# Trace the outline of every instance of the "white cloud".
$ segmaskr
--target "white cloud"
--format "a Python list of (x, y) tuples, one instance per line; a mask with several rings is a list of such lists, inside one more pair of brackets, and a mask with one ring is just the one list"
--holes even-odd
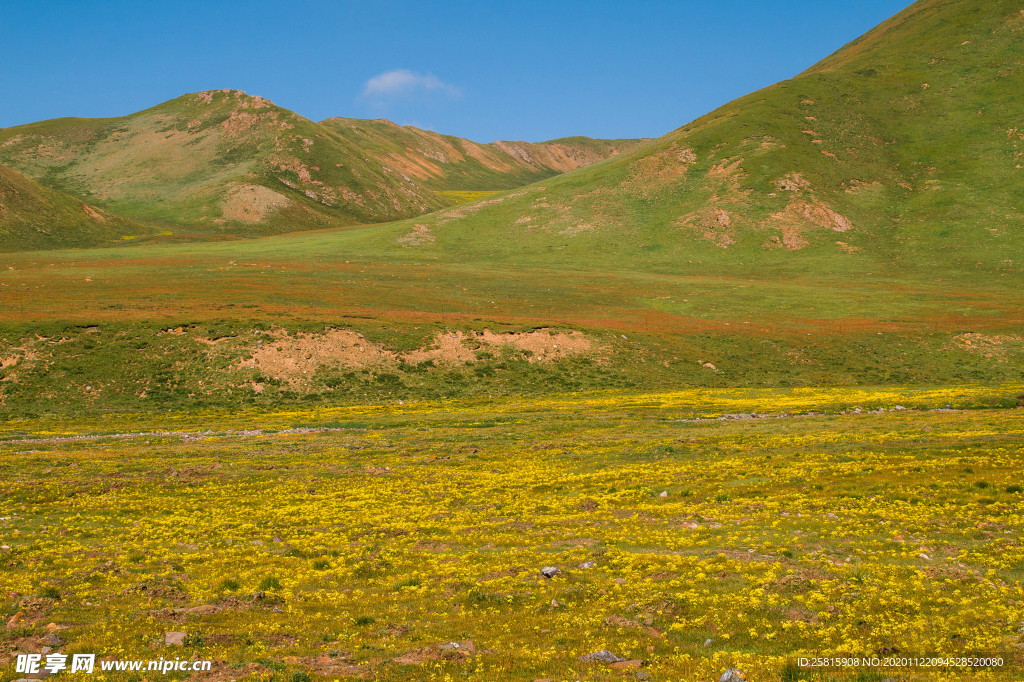
[(457, 87), (446, 84), (433, 75), (424, 75), (405, 69), (395, 69), (375, 76), (367, 81), (362, 92), (362, 97), (368, 100), (380, 102), (420, 95), (436, 93), (443, 94), (453, 98), (461, 97), (461, 92)]

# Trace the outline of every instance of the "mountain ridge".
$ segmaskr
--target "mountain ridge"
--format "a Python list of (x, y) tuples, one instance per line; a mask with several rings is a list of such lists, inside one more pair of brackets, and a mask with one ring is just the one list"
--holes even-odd
[[(124, 117), (96, 119), (62, 118), (0, 130), (0, 161), (44, 186), (90, 202), (110, 212), (177, 232), (258, 236), (302, 229), (384, 222), (418, 215), (452, 204), (444, 190), (504, 190), (576, 168), (635, 145), (635, 140), (604, 141), (573, 137), (549, 143), (479, 143), (379, 121), (333, 118), (317, 123), (261, 97), (230, 89), (190, 93)], [(459, 150), (450, 161), (439, 149)]]

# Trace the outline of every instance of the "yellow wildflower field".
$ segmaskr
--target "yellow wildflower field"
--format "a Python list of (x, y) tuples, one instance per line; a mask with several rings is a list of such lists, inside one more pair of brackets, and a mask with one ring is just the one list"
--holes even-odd
[[(94, 653), (103, 659), (212, 659), (211, 670), (156, 677), (303, 682), (316, 679), (437, 680), (717, 680), (727, 668), (740, 668), (750, 680), (885, 680), (1021, 679), (1024, 603), (1021, 501), (1024, 409), (952, 409), (1007, 392), (1003, 389), (725, 391), (642, 395), (619, 394), (352, 408), (271, 414), (181, 415), (161, 421), (79, 424), (59, 430), (43, 423), (6, 424), (0, 435), (0, 607), (5, 625), (0, 642), (0, 682), (22, 678), (15, 661), (22, 653)], [(988, 669), (866, 666), (820, 669), (799, 666), (801, 658), (906, 659), (936, 657), (998, 657), (1003, 667)], [(154, 680), (153, 672), (96, 672), (97, 679)], [(624, 660), (617, 663), (580, 660), (604, 649)], [(166, 644), (171, 632), (185, 633), (181, 644)]]

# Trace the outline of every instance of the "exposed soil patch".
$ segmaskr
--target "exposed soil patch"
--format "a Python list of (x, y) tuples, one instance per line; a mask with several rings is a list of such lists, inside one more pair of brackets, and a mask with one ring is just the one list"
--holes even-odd
[(726, 248), (736, 242), (731, 228), (734, 216), (724, 209), (716, 207), (707, 207), (681, 217), (676, 222), (683, 227), (693, 229), (698, 236), (722, 248)]
[(439, 219), (436, 225), (441, 225), (447, 222), (465, 217), (476, 212), (489, 205), (497, 204), (514, 197), (521, 196), (527, 192), (521, 191), (502, 196), (477, 202), (459, 207), (441, 214)]
[(796, 211), (806, 219), (819, 226), (831, 229), (838, 232), (844, 232), (854, 228), (849, 220), (825, 205), (818, 203), (799, 202), (790, 206), (787, 210), (792, 209)]
[(316, 657), (308, 657), (300, 659), (297, 662), (306, 666), (319, 676), (328, 677), (336, 676), (347, 677), (354, 677), (362, 679), (370, 679), (374, 676), (372, 670), (355, 663), (326, 655)]
[(855, 179), (844, 182), (844, 186), (849, 186), (844, 189), (845, 193), (854, 194), (868, 190), (878, 190), (884, 185), (879, 181), (867, 182)]
[(1024, 338), (1017, 336), (988, 336), (978, 333), (965, 333), (953, 338), (953, 344), (958, 350), (962, 350), (1001, 362), (1006, 362), (1007, 346), (1019, 344)]
[[(7, 351), (10, 355), (0, 355), (0, 370), (5, 370), (9, 368), (14, 368), (18, 370), (30, 370), (37, 355), (37, 353), (27, 343), (22, 346), (11, 348)], [(19, 372), (13, 371), (7, 372), (0, 378), (0, 381), (15, 381)]]
[(245, 368), (256, 368), (266, 375), (293, 383), (306, 383), (321, 365), (332, 365), (353, 368), (359, 368), (396, 360), (394, 355), (367, 341), (359, 333), (341, 330), (331, 330), (323, 334), (310, 334), (300, 333), (295, 336), (288, 336), (285, 332), (278, 330), (272, 336), (270, 340), (261, 342), (250, 358), (243, 359), (239, 366)]
[(37, 597), (22, 599), (18, 604), (18, 611), (12, 619), (17, 625), (22, 627), (34, 625), (46, 619), (50, 611), (56, 604), (56, 600), (48, 598)]
[(799, 250), (810, 244), (804, 236), (807, 231), (815, 226), (830, 229), (837, 232), (843, 232), (853, 229), (853, 225), (843, 216), (821, 202), (793, 201), (784, 210), (771, 215), (771, 226), (779, 229), (782, 233), (782, 245), (789, 250)]
[(32, 358), (28, 354), (24, 355), (16, 355), (18, 354), (5, 357), (0, 357), (0, 369), (5, 369), (8, 367), (16, 365), (23, 359), (28, 360)]
[(604, 621), (605, 626), (619, 628), (640, 628), (641, 626), (639, 622), (622, 617), (622, 616), (613, 614), (605, 618)]
[(810, 183), (798, 173), (791, 173), (773, 183), (779, 190), (797, 192), (803, 189), (810, 187)]
[(741, 156), (736, 158), (723, 160), (720, 164), (716, 164), (708, 173), (709, 178), (738, 178), (743, 172), (741, 166), (745, 159)]
[(779, 593), (786, 592), (802, 593), (812, 588), (818, 581), (835, 579), (835, 575), (813, 568), (801, 568), (790, 574), (784, 575), (771, 581), (765, 586), (768, 591)]
[(529, 362), (538, 363), (561, 359), (580, 354), (590, 354), (594, 349), (592, 342), (581, 332), (552, 332), (542, 330), (520, 333), (513, 332), (495, 333), (491, 331), (440, 333), (425, 347), (402, 353), (398, 353), (369, 342), (360, 333), (344, 330), (331, 330), (321, 334), (300, 333), (292, 337), (282, 330), (276, 330), (252, 352), (251, 357), (241, 360), (238, 367), (258, 369), (261, 373), (296, 386), (307, 385), (318, 370), (324, 367), (357, 369), (371, 366), (394, 367), (401, 363), (418, 364), (430, 361), (437, 365), (460, 365), (477, 361), (477, 352), (483, 349), (497, 357), (510, 353), (526, 355)]
[(154, 597), (175, 602), (181, 602), (188, 599), (188, 595), (175, 585), (157, 581), (148, 581), (130, 586), (120, 591), (119, 596), (134, 593), (149, 597)]
[(106, 223), (106, 218), (98, 212), (83, 202), (82, 208), (86, 215), (95, 221), (101, 223)]
[(674, 144), (669, 148), (657, 153), (646, 156), (630, 164), (628, 178), (619, 184), (628, 193), (646, 199), (655, 197), (663, 190), (683, 177), (691, 165), (697, 162), (696, 154), (688, 148), (680, 149)]
[(576, 236), (581, 233), (594, 231), (594, 227), (590, 224), (582, 223), (581, 224), (573, 225), (564, 229), (559, 233), (565, 236)]
[(248, 223), (262, 222), (276, 210), (287, 206), (291, 203), (286, 197), (263, 186), (247, 184), (234, 188), (221, 204), (223, 218), (230, 221), (236, 221)]
[(395, 662), (404, 665), (420, 665), (430, 662), (443, 660), (440, 650), (429, 647), (424, 647), (410, 651), (394, 659)]
[(396, 242), (406, 247), (432, 243), (435, 241), (435, 237), (428, 226), (420, 224), (415, 224), (412, 232), (404, 236), (398, 238)]

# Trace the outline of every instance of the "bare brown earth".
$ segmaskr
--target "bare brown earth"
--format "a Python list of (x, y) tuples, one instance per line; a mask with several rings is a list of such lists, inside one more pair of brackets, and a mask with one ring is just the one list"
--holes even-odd
[(221, 204), (223, 219), (231, 221), (250, 222), (260, 222), (266, 219), (274, 210), (288, 206), (290, 202), (286, 197), (265, 187), (247, 184), (235, 187)]
[(281, 329), (275, 329), (262, 335), (251, 357), (240, 361), (237, 367), (258, 369), (264, 374), (299, 388), (309, 383), (315, 373), (322, 368), (394, 367), (401, 363), (414, 365), (431, 361), (436, 366), (468, 364), (476, 360), (481, 350), (497, 357), (510, 352), (528, 351), (527, 360), (532, 363), (544, 363), (580, 354), (590, 355), (598, 351), (594, 343), (580, 332), (552, 332), (541, 330), (522, 333), (509, 332), (495, 333), (491, 331), (438, 333), (427, 346), (403, 353), (396, 353), (366, 340), (361, 333), (344, 330), (332, 330), (322, 334), (300, 333), (293, 336)]
[(951, 340), (952, 344), (957, 348), (1000, 362), (1006, 362), (1006, 354), (1005, 343), (1020, 341), (1022, 337), (1018, 335), (985, 335), (980, 333), (972, 332), (955, 336)]

